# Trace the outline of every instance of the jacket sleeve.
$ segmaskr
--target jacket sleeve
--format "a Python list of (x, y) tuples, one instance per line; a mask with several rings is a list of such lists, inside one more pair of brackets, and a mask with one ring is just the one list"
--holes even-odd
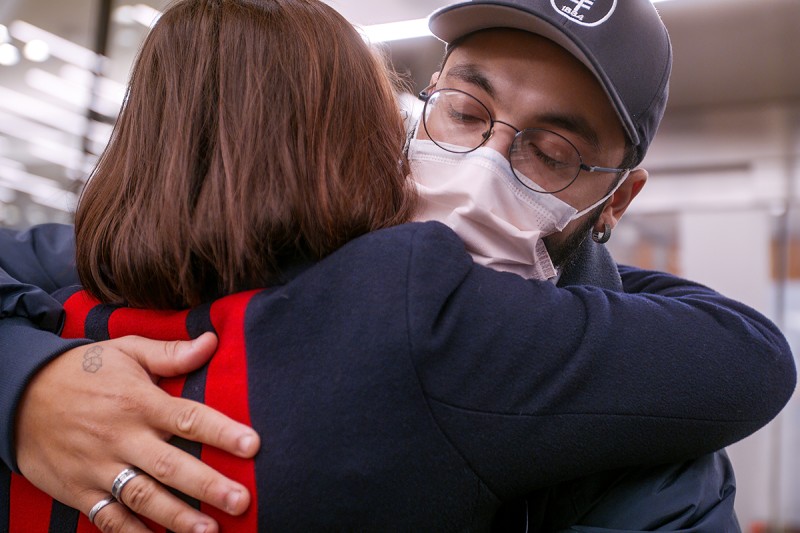
[(23, 232), (0, 228), (0, 367), (3, 377), (0, 381), (0, 459), (13, 469), (17, 469), (13, 447), (15, 414), (24, 389), (37, 370), (58, 355), (89, 341), (83, 340), (64, 340), (57, 336), (63, 321), (63, 307), (49, 293), (63, 287), (77, 284), (74, 262), (74, 240), (71, 226), (48, 224)]
[(60, 331), (63, 314), (62, 306), (49, 295), (61, 288), (78, 284), (78, 278), (75, 265), (75, 251), (73, 230), (72, 226), (53, 224), (44, 224), (23, 232), (7, 229), (0, 229), (0, 318), (13, 316), (26, 318), (41, 328), (56, 332)]
[(414, 239), (408, 277), (408, 317), (411, 353), (432, 413), (446, 437), (496, 495), (505, 501), (538, 487), (603, 470), (680, 461), (717, 450), (747, 436), (770, 421), (787, 402), (795, 386), (796, 376), (792, 353), (778, 329), (762, 315), (703, 286), (664, 274), (623, 269), (623, 285), (642, 294), (626, 294), (585, 286), (558, 288), (547, 282), (530, 281), (473, 265), (466, 253), (456, 262), (461, 243), (441, 231), (422, 233)]
[(55, 357), (70, 349), (91, 342), (84, 339), (65, 340), (53, 333), (39, 329), (29, 321), (23, 318), (5, 318), (0, 321), (0, 368), (3, 376), (0, 380), (0, 459), (13, 470), (18, 471), (14, 447), (14, 427), (16, 411), (25, 388), (36, 372)]
[(734, 510), (735, 482), (733, 470), (724, 450), (680, 463), (619, 469), (567, 482), (538, 497), (547, 504), (540, 516), (542, 521), (532, 530), (565, 533), (609, 533), (614, 532), (636, 533), (650, 531), (679, 531), (683, 533), (740, 532)]

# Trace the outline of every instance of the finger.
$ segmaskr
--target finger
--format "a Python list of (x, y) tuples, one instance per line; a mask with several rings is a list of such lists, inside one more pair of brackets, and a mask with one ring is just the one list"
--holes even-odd
[[(93, 522), (96, 527), (105, 533), (117, 532), (130, 533), (152, 533), (152, 531), (147, 527), (130, 511), (122, 504), (116, 501), (105, 506), (96, 513)], [(94, 498), (86, 509), (87, 516), (91, 508), (96, 502), (108, 496), (107, 494), (93, 492), (90, 497)]]
[[(173, 398), (157, 386), (147, 386), (134, 389), (130, 386), (123, 390), (131, 391), (133, 405), (149, 426), (163, 431), (169, 435), (175, 435), (194, 441), (213, 446), (237, 456), (248, 458), (254, 456), (260, 446), (260, 439), (257, 433), (249, 426), (239, 423), (211, 408), (202, 404), (185, 399)], [(158, 356), (151, 357), (147, 354), (188, 351), (204, 354), (216, 346), (216, 337), (212, 334), (204, 334), (193, 342), (195, 347), (190, 347), (189, 341), (177, 341), (169, 343), (130, 336), (104, 343), (126, 352), (137, 364), (143, 363), (147, 372), (165, 371), (166, 367), (151, 364)], [(171, 359), (165, 355), (162, 359)], [(128, 376), (135, 374), (129, 371)]]
[[(196, 458), (169, 444), (156, 439), (151, 446), (137, 446), (138, 453), (134, 458), (135, 464), (165, 485), (172, 487), (185, 494), (233, 515), (238, 515), (244, 512), (250, 504), (250, 495), (246, 487), (226, 477)], [(137, 476), (130, 483), (143, 476)]]
[(109, 342), (114, 342), (118, 348), (134, 359), (151, 374), (166, 377), (184, 374), (195, 370), (203, 365), (210, 359), (217, 347), (217, 337), (212, 333), (208, 332), (191, 341), (158, 341), (135, 336), (128, 336)]
[(237, 456), (247, 458), (253, 457), (260, 447), (260, 437), (253, 429), (232, 419), (208, 406), (186, 399), (169, 397), (167, 401), (160, 401), (158, 406), (154, 406), (153, 417), (149, 422), (156, 428), (191, 441), (200, 442), (220, 449)]
[(218, 531), (218, 525), (214, 520), (195, 509), (171, 493), (162, 485), (146, 474), (140, 474), (126, 483), (119, 495), (119, 500), (131, 511), (156, 522), (177, 533), (191, 533), (198, 532), (213, 533)]

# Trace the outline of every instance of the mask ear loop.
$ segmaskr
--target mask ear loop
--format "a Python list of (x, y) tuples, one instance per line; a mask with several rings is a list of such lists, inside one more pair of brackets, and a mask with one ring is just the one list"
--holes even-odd
[(420, 127), (422, 127), (422, 117), (421, 114), (416, 123), (413, 127), (409, 127), (407, 131), (406, 137), (405, 144), (403, 148), (403, 154), (406, 159), (408, 158), (410, 148), (412, 141), (418, 139), (418, 135)]
[(599, 200), (593, 204), (586, 208), (578, 212), (571, 217), (570, 221), (577, 219), (589, 212), (603, 203), (609, 199), (619, 188), (626, 180), (629, 176), (632, 170), (627, 170), (623, 176), (613, 188), (605, 195)]

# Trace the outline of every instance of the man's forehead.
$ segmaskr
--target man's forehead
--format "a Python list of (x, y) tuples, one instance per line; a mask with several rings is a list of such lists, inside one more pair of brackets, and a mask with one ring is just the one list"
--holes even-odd
[[(462, 70), (462, 74), (477, 74), (484, 77), (494, 78), (496, 84), (505, 81), (519, 85), (524, 83), (528, 77), (535, 76), (536, 64), (544, 60), (560, 69), (582, 71), (589, 80), (594, 76), (579, 60), (558, 44), (540, 35), (521, 30), (504, 28), (493, 28), (472, 33), (456, 41), (449, 47), (442, 69), (444, 73), (454, 68)], [(463, 68), (463, 63), (470, 64), (471, 73)]]

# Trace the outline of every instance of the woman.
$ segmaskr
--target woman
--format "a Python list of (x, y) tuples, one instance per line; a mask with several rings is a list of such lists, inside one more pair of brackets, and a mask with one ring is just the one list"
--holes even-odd
[[(557, 482), (604, 469), (679, 460), (716, 450), (764, 425), (782, 406), (793, 388), (791, 357), (779, 332), (761, 316), (707, 289), (664, 275), (624, 270), (625, 287), (648, 295), (623, 295), (585, 287), (564, 289), (475, 266), (456, 236), (441, 224), (407, 224), (416, 204), (398, 157), (406, 137), (387, 76), (355, 30), (331, 9), (312, 0), (183, 0), (167, 11), (146, 40), (132, 75), (128, 97), (111, 142), (83, 194), (76, 216), (78, 268), (86, 292), (60, 292), (69, 313), (64, 335), (100, 339), (131, 334), (190, 338), (214, 330), (221, 342), (209, 368), (165, 388), (200, 399), (256, 429), (265, 441), (255, 460), (239, 460), (206, 448), (202, 458), (251, 490), (257, 501), (236, 519), (205, 508), (226, 530), (393, 529), (458, 530), (487, 528), (500, 505)], [(43, 507), (42, 497), (16, 477), (11, 481), (10, 525), (37, 531), (27, 520)], [(87, 518), (53, 503), (40, 528), (58, 520), (86, 528)], [(671, 340), (679, 335), (702, 346), (698, 359), (672, 357)], [(105, 529), (111, 498), (83, 510)], [(774, 401), (756, 401), (767, 379), (782, 391)], [(650, 337), (654, 351), (642, 354), (630, 340), (639, 334)], [(139, 473), (129, 472), (114, 485), (121, 502), (131, 501), (123, 483)], [(704, 333), (710, 327), (731, 332), (710, 346)], [(87, 350), (83, 370), (92, 374), (98, 358)], [(723, 394), (708, 394), (724, 380)]]

